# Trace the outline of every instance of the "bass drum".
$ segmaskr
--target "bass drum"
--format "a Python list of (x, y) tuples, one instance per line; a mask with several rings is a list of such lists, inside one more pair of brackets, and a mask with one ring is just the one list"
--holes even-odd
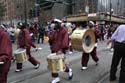
[(71, 43), (74, 50), (80, 51), (84, 51), (85, 53), (89, 53), (94, 49), (95, 41), (95, 35), (93, 30), (91, 29), (78, 29), (74, 30), (74, 31), (71, 36)]

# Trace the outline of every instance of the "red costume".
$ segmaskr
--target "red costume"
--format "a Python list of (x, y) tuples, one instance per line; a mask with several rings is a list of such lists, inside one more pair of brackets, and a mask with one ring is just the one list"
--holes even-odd
[(54, 52), (58, 52), (60, 50), (66, 51), (64, 50), (68, 49), (68, 36), (67, 29), (65, 28), (60, 28), (60, 30), (59, 31), (55, 31), (50, 38), (50, 42), (52, 43), (51, 46), (51, 51)]
[(10, 39), (7, 33), (1, 29), (0, 30), (0, 62), (4, 62), (4, 64), (2, 65), (0, 65), (0, 83), (7, 83), (7, 75), (9, 71), (11, 65), (12, 55), (12, 44)]
[[(58, 22), (56, 26), (55, 25), (56, 30), (52, 33), (49, 39), (50, 46), (52, 54), (53, 53), (59, 53), (57, 52), (62, 51), (62, 53), (64, 53), (65, 55), (67, 48), (68, 50), (69, 44), (68, 40), (69, 41), (68, 35), (68, 31), (67, 28), (59, 26)], [(60, 80), (58, 76), (59, 76), (58, 73), (52, 73), (52, 77), (55, 79), (50, 83), (58, 83)], [(65, 72), (69, 73), (69, 80), (71, 80), (73, 76), (72, 71), (72, 69), (67, 67), (66, 66)]]
[(97, 33), (95, 32), (97, 31), (94, 31), (95, 35), (95, 44), (96, 42), (94, 49), (93, 48), (92, 52), (88, 53), (83, 52), (82, 55), (81, 66), (82, 64), (82, 70), (86, 69), (87, 67), (87, 66), (89, 59), (90, 54), (91, 55), (93, 60), (96, 62), (96, 66), (98, 63), (99, 59), (97, 55), (97, 40), (99, 37)]
[[(22, 29), (21, 30), (21, 31), (18, 36), (17, 45), (18, 48), (26, 48), (26, 54), (28, 55), (29, 59), (30, 62), (35, 66), (38, 64), (40, 64), (40, 62), (36, 60), (32, 55), (31, 57), (31, 51), (30, 53), (31, 46), (35, 48), (36, 48), (36, 47), (32, 41), (31, 42), (31, 37), (29, 33), (28, 29), (24, 29), (26, 28)], [(17, 63), (17, 69), (22, 69), (22, 63)]]

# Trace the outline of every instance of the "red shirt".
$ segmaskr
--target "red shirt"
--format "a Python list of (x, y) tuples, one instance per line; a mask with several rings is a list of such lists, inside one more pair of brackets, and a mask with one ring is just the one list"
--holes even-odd
[(52, 42), (51, 46), (51, 50), (55, 52), (57, 52), (62, 49), (64, 48), (68, 48), (68, 30), (65, 28), (60, 28), (59, 30), (54, 32), (50, 38), (51, 44)]
[(17, 45), (19, 47), (28, 47), (33, 46), (31, 47), (36, 47), (33, 43), (31, 39), (30, 33), (29, 33), (28, 29), (25, 29), (21, 30), (18, 36)]

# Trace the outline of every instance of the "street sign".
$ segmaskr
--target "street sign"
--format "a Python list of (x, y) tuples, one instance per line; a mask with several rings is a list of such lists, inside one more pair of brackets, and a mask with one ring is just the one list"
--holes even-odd
[(87, 17), (94, 17), (98, 15), (95, 13), (91, 13), (87, 15), (89, 16)]

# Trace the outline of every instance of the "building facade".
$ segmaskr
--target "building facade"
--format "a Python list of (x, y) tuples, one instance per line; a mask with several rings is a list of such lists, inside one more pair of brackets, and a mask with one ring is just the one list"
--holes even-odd
[[(80, 12), (87, 13), (94, 13), (99, 12), (110, 13), (110, 9), (113, 9), (113, 14), (119, 16), (125, 16), (125, 0), (71, 0), (69, 1), (71, 2), (67, 2), (70, 0), (65, 0), (64, 1), (69, 3), (73, 3), (72, 6), (72, 14), (79, 14)], [(64, 10), (65, 13), (63, 14), (67, 14), (66, 11), (69, 11), (67, 7), (69, 5), (65, 6), (67, 5), (61, 4), (63, 5), (63, 9), (58, 9), (60, 10)], [(70, 6), (71, 8), (71, 5)]]
[[(49, 10), (45, 10), (45, 11), (41, 9), (41, 11), (40, 16), (43, 17), (39, 19), (41, 20), (45, 20), (46, 21), (50, 20), (54, 18), (62, 18), (73, 14), (73, 15), (81, 13), (90, 13), (103, 12), (107, 13), (106, 12), (110, 13), (110, 9), (114, 9), (113, 14), (120, 16), (125, 16), (125, 0), (55, 0), (57, 1), (61, 1), (65, 3), (55, 3), (54, 2), (54, 6)], [(2, 2), (6, 8), (6, 10), (4, 18), (5, 21), (9, 21), (11, 22), (15, 20), (24, 21), (26, 18), (27, 20), (31, 17), (29, 17), (30, 9), (34, 8), (35, 2), (36, 1), (40, 1), (38, 0), (0, 0), (0, 2)], [(25, 2), (23, 1), (26, 1), (26, 5), (25, 7)], [(66, 3), (70, 3), (68, 4), (64, 4)]]
[[(27, 16), (27, 21), (29, 19), (29, 15), (30, 9), (34, 7), (34, 0), (4, 0), (0, 0), (0, 1), (5, 7), (5, 11), (6, 9), (5, 14), (2, 20), (3, 23), (11, 24), (16, 22), (19, 21), (24, 21)], [(26, 7), (25, 5), (25, 1), (26, 1)]]
[(14, 0), (1, 0), (1, 2), (5, 8), (5, 14), (2, 20), (10, 21), (16, 17), (15, 6), (14, 7), (15, 3), (14, 5)]

